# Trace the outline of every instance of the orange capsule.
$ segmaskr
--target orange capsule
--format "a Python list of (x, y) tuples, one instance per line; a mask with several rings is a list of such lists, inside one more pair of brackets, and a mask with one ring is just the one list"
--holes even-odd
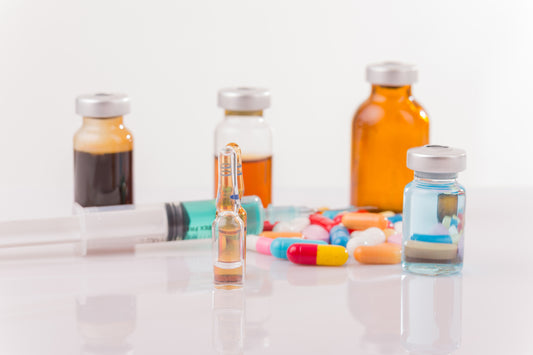
[(363, 230), (367, 229), (371, 227), (377, 227), (381, 229), (385, 229), (389, 225), (388, 221), (386, 217), (379, 213), (346, 213), (342, 218), (342, 223), (346, 228), (350, 229)]
[(354, 254), (355, 259), (359, 262), (365, 264), (397, 264), (401, 262), (401, 246), (396, 244), (388, 243), (383, 243), (378, 245), (368, 246), (360, 246), (355, 249)]
[(265, 231), (260, 234), (260, 236), (261, 236), (274, 239), (277, 238), (302, 238), (302, 233), (292, 232), (277, 232), (269, 231)]

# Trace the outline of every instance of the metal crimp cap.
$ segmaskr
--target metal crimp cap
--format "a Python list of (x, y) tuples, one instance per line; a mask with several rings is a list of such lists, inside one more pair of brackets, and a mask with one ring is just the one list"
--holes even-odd
[(84, 117), (101, 118), (105, 118), (121, 116), (130, 113), (130, 99), (126, 94), (116, 93), (96, 93), (94, 94), (89, 94), (81, 95), (76, 98), (76, 113)]
[(410, 85), (418, 81), (418, 71), (415, 65), (397, 62), (382, 62), (367, 65), (366, 70), (366, 80), (372, 84), (396, 87)]
[(238, 87), (234, 88), (225, 88), (218, 91), (218, 106), (227, 110), (240, 111), (258, 111), (270, 107), (271, 101), (270, 91), (268, 89), (248, 87)]
[(412, 148), (407, 151), (407, 166), (408, 168), (418, 172), (433, 173), (457, 173), (466, 169), (466, 154), (465, 150), (441, 145), (427, 145), (419, 147)]

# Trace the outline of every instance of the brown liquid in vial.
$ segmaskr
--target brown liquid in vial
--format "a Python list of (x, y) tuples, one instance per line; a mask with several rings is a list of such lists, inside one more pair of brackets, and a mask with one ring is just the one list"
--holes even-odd
[(111, 153), (95, 154), (82, 151), (74, 150), (74, 171), (75, 201), (84, 207), (129, 204), (133, 203), (132, 150), (128, 151)]
[[(244, 195), (248, 196), (255, 195), (260, 198), (264, 207), (267, 207), (271, 202), (271, 198), (272, 184), (271, 180), (272, 174), (272, 156), (262, 158), (244, 157), (242, 159), (244, 186)], [(215, 156), (215, 186), (214, 190), (216, 196), (218, 185), (218, 160)]]

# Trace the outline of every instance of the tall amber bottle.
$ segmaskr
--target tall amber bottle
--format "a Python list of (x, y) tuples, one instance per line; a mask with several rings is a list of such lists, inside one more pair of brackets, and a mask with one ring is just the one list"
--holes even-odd
[(261, 200), (265, 208), (272, 202), (272, 132), (263, 115), (263, 111), (270, 107), (271, 96), (269, 90), (261, 88), (243, 87), (221, 89), (218, 93), (218, 105), (225, 110), (224, 119), (217, 125), (214, 136), (215, 146), (214, 173), (215, 193), (218, 185), (218, 163), (216, 154), (227, 144), (231, 142), (237, 143), (242, 150), (242, 169), (247, 196), (257, 195)]
[(403, 193), (404, 186), (413, 179), (413, 172), (406, 167), (406, 153), (409, 148), (429, 144), (429, 120), (427, 114), (420, 104), (415, 101), (411, 92), (411, 85), (417, 81), (418, 72), (415, 66), (396, 62), (385, 62), (369, 65), (366, 69), (366, 80), (372, 84), (371, 94), (368, 99), (360, 105), (354, 116), (352, 125), (351, 174), (351, 204), (358, 206), (374, 206), (381, 210), (390, 210), (398, 212), (402, 211)]

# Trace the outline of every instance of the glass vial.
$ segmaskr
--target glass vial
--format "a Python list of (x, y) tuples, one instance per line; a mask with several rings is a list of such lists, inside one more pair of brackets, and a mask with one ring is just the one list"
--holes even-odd
[(270, 93), (267, 89), (253, 88), (227, 88), (218, 91), (218, 106), (225, 110), (225, 116), (222, 122), (217, 125), (215, 132), (215, 155), (214, 159), (215, 193), (218, 185), (218, 166), (217, 154), (225, 145), (231, 142), (237, 143), (242, 148), (242, 168), (244, 179), (244, 186), (246, 195), (258, 195), (266, 208), (271, 202), (272, 186), (272, 131), (263, 116), (263, 111), (270, 106)]
[(464, 150), (441, 145), (426, 145), (426, 146), (409, 149), (407, 153), (407, 168), (414, 170), (414, 180), (407, 185), (404, 192), (403, 239), (402, 265), (404, 270), (419, 274), (434, 275), (443, 275), (461, 272), (463, 261), (464, 229), (465, 223), (465, 204), (466, 200), (465, 189), (457, 182), (457, 173), (466, 169), (466, 154)]
[(130, 98), (124, 94), (98, 93), (78, 96), (76, 100), (76, 113), (83, 117), (83, 123), (80, 129), (75, 133), (73, 142), (74, 148), (74, 201), (84, 207), (129, 204), (133, 204), (133, 139), (132, 134), (124, 125), (122, 117), (130, 112)]
[(214, 262), (214, 282), (216, 286), (229, 288), (242, 286), (244, 282), (245, 270), (244, 247), (245, 249), (245, 225), (243, 220), (239, 216), (239, 211), (241, 207), (238, 189), (237, 166), (237, 156), (235, 150), (227, 145), (219, 154), (219, 181), (217, 199), (217, 214), (212, 227), (213, 256)]
[(366, 78), (372, 85), (371, 93), (368, 99), (359, 106), (352, 121), (351, 176), (351, 204), (355, 206), (374, 206), (381, 210), (389, 210), (401, 213), (403, 188), (413, 177), (412, 172), (405, 167), (405, 154), (409, 148), (429, 144), (429, 122), (428, 117), (421, 105), (414, 100), (411, 91), (411, 85), (417, 81), (418, 73), (415, 66), (406, 64), (390, 62), (367, 65)]

